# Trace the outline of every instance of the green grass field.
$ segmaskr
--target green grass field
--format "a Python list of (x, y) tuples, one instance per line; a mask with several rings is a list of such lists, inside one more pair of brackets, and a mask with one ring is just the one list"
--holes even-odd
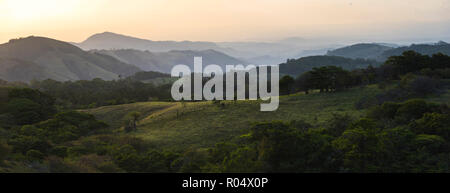
[[(313, 125), (322, 124), (332, 117), (333, 113), (348, 114), (356, 118), (363, 116), (364, 111), (355, 109), (354, 103), (362, 98), (373, 96), (382, 91), (373, 84), (364, 88), (354, 88), (345, 92), (329, 93), (314, 93), (307, 95), (299, 93), (281, 97), (278, 110), (271, 112), (260, 112), (260, 103), (265, 101), (222, 101), (223, 105), (215, 103), (211, 101), (195, 102), (146, 102), (113, 106), (109, 106), (86, 110), (83, 111), (90, 113), (109, 124), (122, 135), (132, 135), (143, 139), (162, 149), (181, 150), (191, 147), (196, 148), (210, 147), (219, 142), (226, 141), (233, 141), (238, 140), (241, 135), (247, 133), (250, 126), (255, 122), (263, 122), (277, 120), (285, 121), (300, 120), (304, 120)], [(128, 113), (133, 111), (138, 111), (142, 113), (141, 119), (139, 123), (137, 132), (127, 133), (121, 131), (121, 124)]]

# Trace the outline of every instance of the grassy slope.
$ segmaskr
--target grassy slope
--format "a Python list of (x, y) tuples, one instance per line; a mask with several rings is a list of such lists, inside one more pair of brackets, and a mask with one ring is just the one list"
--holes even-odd
[(109, 106), (103, 106), (95, 109), (81, 110), (84, 112), (90, 113), (96, 116), (100, 120), (104, 121), (109, 124), (113, 128), (118, 128), (122, 126), (125, 119), (128, 113), (135, 111), (141, 112), (142, 117), (146, 117), (158, 111), (165, 109), (174, 105), (177, 103), (161, 102), (146, 102), (144, 103), (136, 103), (119, 105)]
[(364, 88), (355, 88), (346, 92), (330, 93), (297, 94), (281, 97), (280, 101), (279, 110), (272, 112), (263, 112), (259, 111), (261, 101), (242, 101), (234, 102), (230, 101), (222, 102), (226, 105), (223, 107), (210, 101), (204, 102), (171, 103), (155, 102), (148, 102), (114, 106), (110, 106), (87, 110), (85, 111), (93, 114), (99, 119), (111, 124), (115, 128), (120, 127), (120, 121), (128, 112), (135, 111), (140, 111), (143, 115), (138, 127), (138, 131), (133, 133), (123, 135), (133, 135), (148, 140), (159, 148), (179, 150), (194, 146), (198, 148), (205, 147), (210, 147), (217, 143), (222, 141), (237, 140), (239, 136), (247, 132), (250, 125), (255, 122), (278, 120), (287, 121), (302, 119), (312, 124), (321, 124), (331, 117), (333, 113), (346, 113), (358, 118), (363, 115), (364, 111), (359, 111), (354, 108), (354, 103), (363, 97), (372, 96), (380, 92), (375, 85)]

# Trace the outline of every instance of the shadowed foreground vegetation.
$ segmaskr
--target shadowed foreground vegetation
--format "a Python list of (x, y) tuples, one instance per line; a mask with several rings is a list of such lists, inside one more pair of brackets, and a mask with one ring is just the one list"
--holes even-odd
[[(438, 54), (430, 57), (406, 51), (402, 56), (391, 57), (386, 63), (377, 68), (371, 67), (350, 71), (331, 66), (316, 68), (297, 77), (282, 77), (280, 82), (281, 96), (278, 111), (260, 112), (260, 101), (138, 102), (133, 101), (148, 101), (149, 97), (164, 94), (151, 92), (159, 90), (167, 91), (164, 86), (156, 87), (131, 80), (109, 81), (98, 80), (62, 83), (50, 81), (40, 82), (39, 89), (0, 86), (0, 172), (450, 172), (449, 79), (448, 56)], [(84, 100), (73, 96), (65, 98), (64, 91), (76, 87)], [(102, 101), (102, 97), (113, 101), (97, 107), (99, 103), (87, 109), (76, 109), (96, 101)], [(94, 85), (101, 86), (97, 94), (89, 95), (96, 90)], [(120, 92), (122, 87), (128, 87), (127, 93)], [(125, 95), (126, 101), (116, 101)], [(146, 88), (148, 92), (144, 93), (137, 92)], [(115, 86), (119, 88), (107, 89)]]

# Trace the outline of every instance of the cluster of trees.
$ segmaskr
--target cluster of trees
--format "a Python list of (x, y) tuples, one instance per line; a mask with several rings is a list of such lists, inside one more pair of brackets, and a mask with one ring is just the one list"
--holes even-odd
[[(393, 56), (389, 57), (385, 64), (381, 66), (379, 70), (379, 74), (385, 79), (399, 79), (401, 75), (418, 72), (425, 70), (424, 72), (436, 70), (447, 69), (447, 73), (450, 66), (450, 56), (442, 54), (443, 53), (434, 54), (431, 56), (425, 55), (412, 51), (405, 51), (402, 55), (398, 56)], [(448, 74), (445, 76), (449, 76)]]
[[(280, 88), (281, 94), (288, 94), (294, 92), (301, 91), (307, 94), (312, 90), (320, 90), (320, 92), (332, 92), (356, 86), (378, 83), (383, 84), (390, 81), (402, 79), (406, 74), (411, 74), (422, 77), (422, 81), (417, 81), (416, 87), (419, 88), (426, 89), (426, 86), (418, 85), (422, 83), (427, 84), (423, 77), (427, 77), (434, 80), (450, 78), (450, 56), (439, 53), (431, 56), (426, 55), (422, 55), (413, 51), (407, 51), (402, 54), (403, 55), (390, 57), (384, 64), (376, 68), (370, 65), (364, 69), (357, 69), (350, 71), (344, 69), (340, 67), (332, 66), (315, 67), (311, 70), (300, 75), (292, 81), (293, 77), (285, 76), (280, 79)], [(409, 75), (410, 80), (412, 75)], [(394, 91), (397, 93), (400, 91)]]
[(280, 79), (280, 92), (282, 95), (300, 91), (308, 94), (312, 90), (318, 90), (321, 92), (334, 92), (344, 90), (348, 88), (360, 85), (367, 84), (371, 84), (376, 82), (376, 74), (375, 69), (371, 66), (365, 69), (359, 69), (351, 71), (344, 70), (343, 68), (334, 66), (325, 66), (321, 67), (315, 67), (310, 71), (304, 73), (299, 76), (295, 79), (288, 75), (284, 76)]
[[(0, 167), (5, 159), (19, 163), (27, 163), (26, 167), (30, 167), (36, 171), (47, 172), (166, 172), (191, 171), (192, 165), (189, 156), (183, 156), (179, 153), (157, 150), (149, 143), (134, 137), (113, 135), (107, 124), (98, 120), (92, 115), (77, 111), (58, 111), (55, 104), (55, 99), (47, 94), (35, 89), (2, 87), (0, 93)], [(136, 130), (136, 123), (140, 115), (139, 111), (129, 113), (128, 131)]]
[[(347, 115), (336, 115), (323, 126), (313, 126), (303, 121), (297, 121), (289, 123), (279, 122), (257, 123), (239, 144), (225, 143), (219, 144), (209, 152), (216, 170), (224, 172), (449, 172), (450, 163), (448, 159), (450, 155), (450, 128), (448, 124), (450, 117), (448, 107), (429, 103), (416, 99), (400, 103), (391, 102), (372, 108), (364, 118), (355, 119)], [(202, 166), (207, 171), (213, 167), (207, 166)]]
[(319, 68), (325, 66), (331, 66), (331, 65), (335, 66), (340, 67), (346, 70), (351, 70), (365, 68), (369, 66), (378, 66), (381, 64), (374, 60), (358, 59), (354, 59), (337, 56), (307, 56), (309, 57), (304, 57), (297, 59), (289, 59), (284, 63), (279, 65), (280, 69), (280, 73), (289, 75), (293, 76), (297, 76), (301, 74), (309, 71), (313, 68)]
[(56, 99), (46, 94), (36, 90), (27, 88), (19, 88), (1, 87), (0, 90), (1, 95), (0, 100), (0, 127), (9, 127), (14, 125), (18, 125), (31, 124), (46, 120), (53, 116), (56, 112), (56, 109), (54, 105)]
[[(57, 113), (53, 118), (45, 121), (30, 125), (17, 126), (9, 129), (9, 136), (7, 140), (8, 144), (12, 147), (13, 153), (18, 153), (29, 157), (26, 158), (39, 160), (49, 155), (64, 155), (63, 150), (65, 148), (61, 148), (61, 144), (78, 139), (83, 136), (96, 133), (96, 131), (107, 128), (106, 124), (97, 120), (91, 115), (74, 111)], [(29, 156), (30, 152), (34, 155)], [(33, 157), (36, 155), (40, 155), (37, 157)]]
[(16, 160), (39, 161), (50, 155), (62, 155), (66, 149), (60, 146), (70, 141), (76, 140), (82, 137), (101, 132), (108, 127), (105, 123), (97, 120), (91, 115), (82, 112), (72, 111), (58, 112), (55, 106), (55, 99), (52, 97), (40, 91), (28, 88), (10, 88), (6, 87), (0, 89), (1, 96), (0, 101), (0, 151), (3, 151), (2, 160), (10, 153), (15, 155)]
[(132, 79), (127, 79), (107, 81), (100, 79), (94, 79), (89, 81), (87, 80), (60, 82), (52, 80), (34, 81), (31, 83), (31, 87), (52, 96), (57, 99), (57, 104), (70, 109), (73, 108), (88, 108), (107, 105), (113, 105), (120, 104), (153, 100), (171, 100), (170, 89), (170, 84), (157, 86), (149, 83), (145, 83)]

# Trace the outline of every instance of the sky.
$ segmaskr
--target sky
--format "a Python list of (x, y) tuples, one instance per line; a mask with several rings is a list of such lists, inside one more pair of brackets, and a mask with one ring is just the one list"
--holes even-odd
[(381, 41), (397, 41), (411, 39), (436, 40), (434, 39), (450, 40), (450, 0), (63, 0), (0, 0), (0, 43), (13, 38), (24, 37), (32, 35), (49, 37), (65, 41), (80, 42), (92, 34), (107, 31), (153, 40), (227, 41), (271, 41), (291, 37), (317, 38), (328, 37)]

